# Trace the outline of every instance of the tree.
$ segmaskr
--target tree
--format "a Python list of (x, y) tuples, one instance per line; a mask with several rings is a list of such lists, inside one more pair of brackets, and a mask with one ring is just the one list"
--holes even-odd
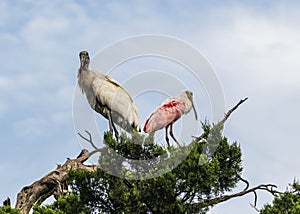
[[(213, 204), (211, 199), (216, 197), (235, 186), (240, 179), (240, 174), (242, 170), (241, 163), (241, 154), (240, 149), (237, 143), (228, 144), (227, 139), (223, 137), (216, 151), (209, 161), (203, 161), (203, 153), (206, 148), (206, 140), (210, 138), (210, 131), (211, 127), (207, 124), (203, 124), (205, 131), (205, 138), (200, 141), (194, 141), (190, 147), (192, 148), (186, 159), (176, 168), (166, 173), (152, 179), (145, 179), (130, 181), (111, 175), (100, 169), (93, 172), (89, 172), (82, 170), (70, 170), (70, 175), (69, 184), (71, 185), (72, 193), (79, 197), (78, 203), (81, 207), (85, 207), (89, 212), (124, 213), (196, 213), (207, 210), (209, 206)], [(111, 133), (106, 133), (105, 138), (106, 144), (123, 154), (123, 153), (132, 158), (141, 156), (148, 157), (154, 155), (161, 154), (165, 152), (162, 148), (152, 143), (132, 144), (132, 138), (128, 139), (123, 135), (119, 143), (112, 137)], [(56, 202), (47, 209), (61, 210), (58, 203)], [(108, 164), (112, 164), (117, 163), (116, 159), (104, 160)], [(172, 148), (172, 153), (177, 155), (177, 148)], [(43, 209), (39, 207), (34, 210), (39, 212)], [(64, 207), (68, 205), (70, 203), (65, 203)], [(136, 134), (133, 138), (140, 135)], [(99, 158), (108, 156), (104, 155)]]
[[(87, 136), (79, 135), (91, 144), (94, 150), (90, 151), (84, 150), (74, 159), (68, 159), (64, 164), (60, 165), (54, 170), (32, 184), (23, 188), (18, 195), (16, 206), (22, 213), (28, 213), (35, 204), (34, 213), (88, 213), (92, 212), (121, 213), (205, 213), (208, 209), (216, 204), (250, 193), (254, 193), (254, 207), (256, 203), (258, 190), (267, 191), (274, 195), (279, 194), (274, 184), (263, 184), (250, 188), (248, 181), (242, 178), (241, 151), (237, 142), (229, 142), (227, 138), (222, 135), (223, 126), (229, 117), (246, 99), (242, 99), (238, 104), (228, 111), (220, 122), (210, 125), (207, 121), (202, 124), (203, 132), (200, 136), (196, 137), (191, 144), (182, 148), (164, 148), (154, 143), (153, 134), (145, 138), (136, 132), (129, 137), (125, 134), (121, 135), (120, 140), (116, 141), (109, 132), (103, 137), (107, 147), (99, 148), (94, 144), (90, 133), (86, 131)], [(96, 153), (100, 153), (98, 165), (87, 165), (83, 163)], [(234, 188), (239, 181), (245, 183), (245, 189), (237, 193), (225, 194)], [(40, 206), (41, 203), (52, 195), (57, 199), (52, 205)], [(143, 164), (135, 164), (137, 159)], [(118, 157), (127, 157), (124, 165), (124, 159)]]
[[(208, 124), (203, 124), (206, 131), (205, 136), (202, 141), (195, 141), (190, 145), (191, 151), (184, 161), (175, 168), (157, 177), (151, 179), (127, 180), (113, 176), (100, 169), (91, 173), (80, 170), (70, 171), (70, 177), (72, 182), (71, 187), (72, 191), (80, 197), (81, 202), (92, 212), (100, 211), (107, 213), (192, 213), (206, 212), (210, 205), (214, 204), (213, 200), (232, 188), (240, 181), (240, 174), (242, 170), (241, 163), (241, 153), (238, 143), (229, 144), (227, 139), (222, 137), (218, 147), (213, 156), (207, 158), (207, 161), (203, 161), (203, 153), (207, 149), (206, 142), (211, 137), (210, 132), (211, 128)], [(131, 143), (132, 139), (123, 138), (120, 142), (116, 142), (109, 133), (105, 138), (106, 144), (123, 154), (126, 154), (132, 158), (139, 154), (138, 157), (157, 154), (160, 154), (165, 151), (160, 147), (153, 144), (139, 145)], [(110, 165), (115, 163), (120, 164), (114, 159), (104, 161)], [(176, 148), (172, 148), (172, 154), (178, 155)]]

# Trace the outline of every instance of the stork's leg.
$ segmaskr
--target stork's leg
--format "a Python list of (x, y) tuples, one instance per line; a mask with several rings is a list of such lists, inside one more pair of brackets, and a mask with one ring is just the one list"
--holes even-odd
[(173, 139), (180, 148), (181, 146), (175, 137), (174, 138), (173, 131), (173, 123), (171, 123), (170, 126), (170, 134)]
[(108, 117), (109, 124), (110, 132), (113, 132), (113, 124), (112, 126), (113, 123), (111, 118), (111, 114), (109, 111), (108, 114), (107, 113)]
[(168, 129), (169, 125), (167, 125), (165, 129), (166, 133), (165, 132), (166, 137), (167, 138), (165, 138), (169, 148), (170, 146), (168, 135)]
[(108, 112), (108, 116), (110, 131), (113, 132), (114, 131), (116, 139), (118, 140), (119, 135), (117, 130), (112, 120), (112, 116), (111, 111)]
[(115, 136), (118, 142), (119, 139), (119, 134), (113, 122), (113, 127), (115, 134)]

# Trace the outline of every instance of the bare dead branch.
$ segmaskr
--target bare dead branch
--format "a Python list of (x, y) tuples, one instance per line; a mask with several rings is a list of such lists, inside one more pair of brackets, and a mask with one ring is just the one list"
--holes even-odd
[(95, 143), (94, 145), (91, 134), (89, 131), (85, 130), (85, 132), (89, 135), (89, 139), (85, 137), (80, 133), (78, 131), (78, 135), (85, 140), (90, 143), (92, 147), (96, 150), (99, 149), (96, 145), (95, 147)]
[(98, 148), (100, 149), (96, 149), (92, 151), (89, 153), (89, 157), (90, 157), (95, 154), (100, 152), (104, 149), (102, 148)]
[(246, 188), (245, 186), (244, 191), (248, 189), (249, 187), (249, 182), (241, 177), (241, 176), (238, 175), (239, 179), (246, 184)]
[(252, 206), (256, 207), (257, 201), (257, 190), (263, 190), (268, 192), (275, 196), (275, 195), (279, 194), (283, 194), (283, 193), (273, 189), (278, 187), (277, 186), (273, 184), (262, 184), (252, 188), (243, 190), (237, 193), (232, 194), (228, 195), (224, 195), (211, 199), (207, 199), (198, 203), (196, 203), (188, 205), (186, 206), (189, 206), (190, 210), (198, 210), (202, 208), (204, 206), (208, 207), (219, 203), (224, 202), (233, 198), (240, 197), (250, 193), (253, 193), (254, 195), (254, 205)]
[(8, 196), (4, 202), (3, 200), (3, 206), (11, 206), (11, 201), (9, 197)]
[(223, 125), (233, 112), (243, 103), (249, 98), (247, 97), (243, 99), (242, 99), (232, 108), (225, 114), (224, 118), (220, 121), (219, 121), (217, 125)]
[(101, 152), (102, 150), (102, 148), (99, 148), (96, 146), (95, 145), (93, 142), (92, 136), (90, 132), (86, 130), (85, 131), (89, 136), (89, 138), (84, 137), (83, 135), (78, 132), (78, 134), (81, 138), (85, 140), (89, 143), (91, 144), (91, 145), (94, 149), (93, 151), (89, 152), (89, 157), (90, 157), (96, 153)]
[[(244, 102), (249, 98), (245, 98), (243, 99), (242, 99), (232, 108), (226, 113), (225, 112), (224, 118), (215, 125), (213, 126), (223, 126), (224, 124), (233, 112)], [(195, 139), (195, 141), (199, 141), (205, 138), (206, 137), (207, 137), (205, 133), (203, 133), (199, 136), (198, 137), (194, 137)]]
[(98, 152), (101, 152), (101, 148), (98, 148), (93, 142), (92, 138), (91, 133), (86, 130), (84, 131), (88, 134), (88, 138), (79, 133), (77, 134), (85, 140), (90, 143), (94, 150), (90, 152), (84, 148), (81, 152), (75, 159), (69, 159), (62, 165), (58, 165), (56, 169), (47, 174), (43, 177), (32, 184), (23, 188), (18, 194), (17, 197), (16, 208), (20, 210), (23, 213), (28, 213), (35, 204), (39, 205), (52, 195), (57, 198), (66, 194), (68, 186), (67, 181), (69, 177), (69, 170), (73, 169), (74, 170), (79, 169), (90, 172), (94, 172), (98, 167), (95, 165), (85, 165), (83, 164), (89, 157)]
[(254, 207), (256, 207), (257, 203), (257, 197), (258, 199), (256, 191), (253, 191), (254, 197)]
[(18, 193), (17, 197), (16, 208), (20, 210), (23, 213), (28, 213), (35, 204), (40, 204), (53, 194), (57, 197), (66, 194), (66, 183), (69, 177), (69, 170), (73, 169), (74, 170), (79, 169), (84, 170), (89, 172), (93, 172), (97, 169), (97, 165), (84, 165), (83, 163), (90, 157), (90, 153), (86, 150), (82, 150), (76, 159), (68, 159), (63, 165), (59, 166), (54, 170), (47, 174), (45, 176), (28, 186), (26, 186)]

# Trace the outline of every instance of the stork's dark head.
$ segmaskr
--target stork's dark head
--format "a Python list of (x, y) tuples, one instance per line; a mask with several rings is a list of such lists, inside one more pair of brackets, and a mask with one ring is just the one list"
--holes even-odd
[(90, 63), (90, 59), (89, 55), (87, 51), (81, 51), (79, 54), (80, 61), (81, 65), (81, 69), (88, 69), (89, 63)]

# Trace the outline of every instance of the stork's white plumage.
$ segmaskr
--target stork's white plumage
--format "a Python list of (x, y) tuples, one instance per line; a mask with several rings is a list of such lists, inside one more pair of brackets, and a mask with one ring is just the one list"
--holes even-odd
[(97, 112), (104, 116), (109, 122), (110, 130), (115, 132), (116, 138), (118, 135), (118, 133), (114, 123), (118, 125), (126, 131), (131, 132), (134, 130), (140, 131), (140, 124), (139, 120), (136, 106), (133, 104), (133, 100), (129, 93), (116, 81), (109, 76), (99, 72), (89, 69), (89, 64), (90, 60), (89, 55), (87, 51), (83, 51), (79, 53), (80, 63), (80, 67), (78, 73), (78, 82), (79, 86), (86, 95), (86, 97), (91, 107)]

